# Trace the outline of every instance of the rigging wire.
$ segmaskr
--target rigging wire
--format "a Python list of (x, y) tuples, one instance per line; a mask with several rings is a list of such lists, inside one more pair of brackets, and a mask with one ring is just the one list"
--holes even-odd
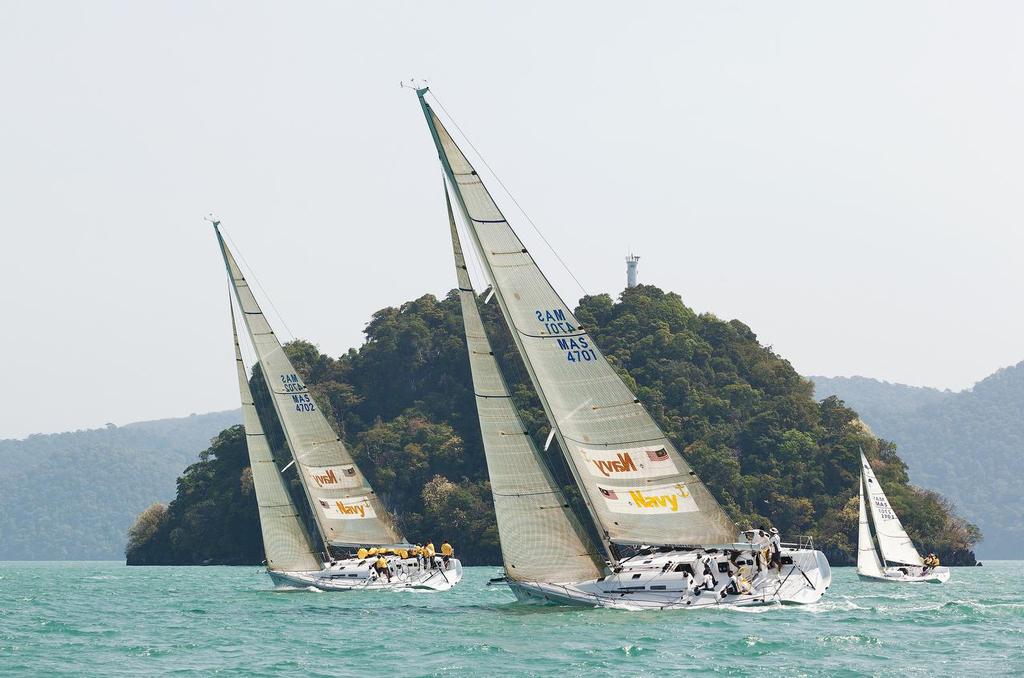
[(295, 336), (290, 329), (285, 321), (283, 316), (277, 308), (272, 299), (263, 287), (256, 274), (252, 266), (248, 264), (241, 250), (227, 232), (223, 230), (222, 231), (232, 246), (234, 251), (248, 270), (250, 276), (255, 283), (281, 323), (291, 340), (295, 340)]
[(576, 277), (568, 266), (544, 235), (540, 229), (525, 210), (518, 202), (514, 196), (474, 144), (455, 119), (449, 112), (431, 88), (428, 92), (454, 126), (504, 191), (551, 252), (563, 268), (581, 290), (585, 296), (589, 296), (588, 292)]

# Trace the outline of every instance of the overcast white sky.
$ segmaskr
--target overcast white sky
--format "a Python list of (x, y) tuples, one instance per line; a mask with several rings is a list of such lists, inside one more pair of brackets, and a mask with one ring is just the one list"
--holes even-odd
[[(374, 310), (454, 286), (438, 161), (413, 93), (398, 87), (400, 78), (424, 77), (589, 292), (622, 290), (627, 249), (641, 254), (640, 279), (677, 292), (694, 308), (745, 322), (804, 374), (859, 375), (958, 390), (1023, 357), (1021, 186), (1024, 175), (1024, 5), (1015, 2), (693, 3), (412, 2), (404, 4), (321, 2), (3, 2), (0, 6), (0, 306), (4, 319), (0, 339), (7, 387), (0, 392), (0, 438), (237, 407), (223, 267), (204, 214), (216, 211), (294, 333), (335, 355), (361, 343), (363, 325)], [(514, 209), (507, 213), (570, 304), (581, 294)]]

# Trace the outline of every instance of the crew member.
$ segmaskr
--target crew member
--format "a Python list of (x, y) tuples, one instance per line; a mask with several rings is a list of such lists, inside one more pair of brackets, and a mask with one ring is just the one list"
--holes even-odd
[(440, 547), (440, 551), (445, 570), (447, 570), (449, 565), (449, 559), (454, 556), (454, 550), (452, 546), (445, 540)]
[(931, 570), (938, 567), (940, 563), (939, 558), (933, 553), (929, 553), (925, 558), (923, 562), (924, 568), (923, 566), (922, 575), (926, 574)]
[(781, 558), (781, 541), (778, 529), (773, 526), (770, 530), (770, 539), (771, 559), (769, 563), (769, 569), (776, 566), (781, 574), (782, 565)]
[(388, 582), (390, 582), (391, 578), (387, 560), (381, 555), (374, 564), (374, 569), (375, 569), (379, 578), (387, 578)]
[(423, 552), (424, 558), (427, 564), (428, 569), (432, 569), (434, 565), (434, 558), (436, 553), (435, 548), (432, 542), (428, 541), (428, 542), (423, 548)]

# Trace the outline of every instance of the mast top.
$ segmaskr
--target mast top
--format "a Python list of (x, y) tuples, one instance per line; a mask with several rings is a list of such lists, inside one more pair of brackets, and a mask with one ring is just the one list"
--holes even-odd
[(215, 229), (215, 230), (219, 230), (219, 226), (221, 222), (219, 218), (218, 218), (212, 213), (210, 213), (204, 217), (204, 220), (209, 221)]
[(429, 89), (428, 81), (425, 79), (410, 78), (408, 81), (404, 80), (400, 82), (400, 87), (414, 90), (421, 100)]

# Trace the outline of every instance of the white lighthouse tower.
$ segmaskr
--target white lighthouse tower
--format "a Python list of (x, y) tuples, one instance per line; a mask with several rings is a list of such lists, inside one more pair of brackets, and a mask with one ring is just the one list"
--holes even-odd
[(627, 288), (633, 288), (637, 286), (637, 270), (638, 262), (640, 257), (631, 253), (626, 257), (627, 269)]

